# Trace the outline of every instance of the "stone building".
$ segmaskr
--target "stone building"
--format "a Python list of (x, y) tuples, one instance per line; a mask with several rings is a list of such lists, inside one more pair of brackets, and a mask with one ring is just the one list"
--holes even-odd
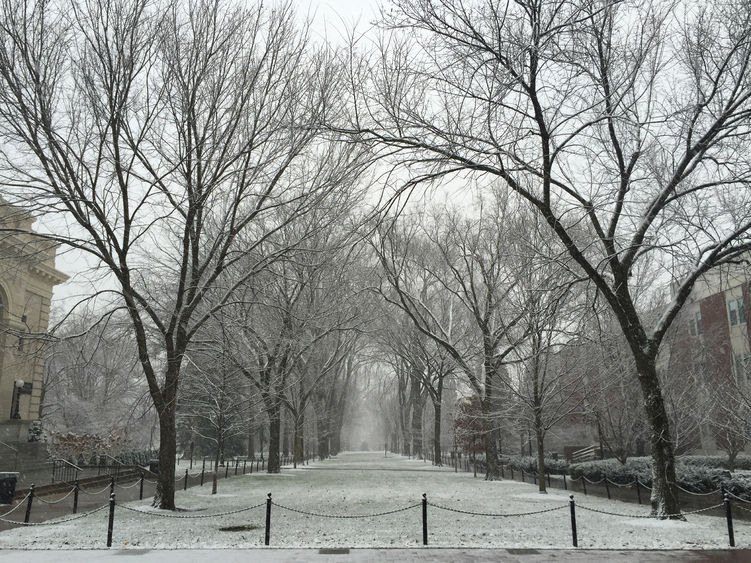
[(0, 198), (0, 228), (10, 230), (0, 231), (0, 441), (8, 444), (28, 442), (29, 425), (39, 419), (44, 367), (44, 336), (48, 329), (48, 319), (53, 287), (65, 281), (67, 276), (55, 268), (56, 245), (30, 234), (34, 218), (19, 208), (9, 205)]

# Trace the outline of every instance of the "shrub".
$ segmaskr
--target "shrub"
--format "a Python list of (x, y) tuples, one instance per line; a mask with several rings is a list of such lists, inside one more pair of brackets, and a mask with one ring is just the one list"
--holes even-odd
[[(515, 470), (522, 470), (531, 473), (536, 473), (538, 469), (537, 458), (532, 456), (501, 455), (498, 460), (505, 465)], [(564, 460), (557, 460), (550, 458), (545, 458), (544, 463), (546, 472), (553, 474), (560, 474), (568, 470), (569, 464)]]

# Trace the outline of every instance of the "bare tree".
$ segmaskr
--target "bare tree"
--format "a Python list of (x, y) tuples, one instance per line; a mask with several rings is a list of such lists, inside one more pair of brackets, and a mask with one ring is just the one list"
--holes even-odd
[[(338, 111), (338, 68), (321, 49), (312, 47), (305, 29), (299, 29), (290, 1), (269, 9), (259, 5), (242, 7), (220, 0), (171, 1), (87, 0), (57, 3), (3, 0), (0, 15), (0, 127), (5, 145), (0, 154), (0, 184), (10, 200), (38, 213), (57, 213), (49, 238), (89, 254), (110, 277), (112, 287), (131, 318), (139, 358), (160, 422), (160, 475), (154, 504), (174, 510), (175, 406), (184, 354), (192, 338), (214, 310), (227, 300), (233, 288), (223, 285), (223, 272), (244, 254), (261, 244), (278, 229), (305, 214), (344, 180), (351, 180), (350, 155), (354, 148), (326, 146), (318, 127), (327, 111)], [(245, 272), (252, 276), (286, 249), (277, 248)], [(208, 292), (218, 286), (224, 291), (212, 292), (213, 306), (205, 306)], [(156, 348), (147, 343), (150, 333), (160, 342)], [(241, 232), (245, 236), (241, 248), (235, 242)]]
[[(356, 122), (335, 124), (337, 129), (382, 150), (382, 155), (410, 173), (402, 189), (411, 189), (418, 183), (467, 176), (501, 183), (530, 201), (612, 309), (630, 348), (650, 427), (653, 476), (652, 509), (657, 517), (681, 518), (675, 483), (674, 446), (656, 363), (663, 339), (700, 276), (717, 265), (738, 259), (750, 247), (751, 201), (748, 194), (751, 99), (751, 5), (741, 0), (696, 6), (688, 1), (494, 0), (393, 0), (383, 12), (384, 33), (379, 57), (360, 53), (361, 43), (352, 47), (353, 97), (358, 107)], [(653, 322), (644, 318), (639, 307), (639, 288), (632, 285), (632, 276), (647, 257), (671, 279), (676, 291)]]
[[(419, 225), (400, 231), (383, 229), (374, 246), (382, 265), (387, 286), (380, 289), (384, 299), (404, 310), (418, 330), (442, 347), (450, 356), (457, 367), (479, 398), (485, 426), (486, 479), (496, 479), (500, 474), (497, 461), (497, 436), (498, 426), (495, 416), (497, 395), (502, 387), (500, 380), (506, 376), (505, 362), (514, 349), (527, 335), (520, 322), (524, 314), (507, 306), (516, 287), (516, 264), (512, 263), (513, 232), (520, 225), (512, 219), (515, 210), (502, 198), (485, 207), (482, 203), (477, 211), (478, 217), (465, 219), (455, 213), (438, 214), (433, 224)], [(429, 299), (430, 293), (445, 292), (446, 297), (438, 301)]]

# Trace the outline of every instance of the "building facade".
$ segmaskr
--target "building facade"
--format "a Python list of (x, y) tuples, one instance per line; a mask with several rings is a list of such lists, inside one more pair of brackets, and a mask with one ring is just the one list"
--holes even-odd
[(44, 337), (47, 331), (53, 287), (65, 281), (68, 277), (54, 267), (57, 246), (31, 234), (34, 218), (25, 212), (0, 200), (0, 227), (14, 231), (0, 233), (0, 442), (27, 442), (29, 425), (39, 419), (44, 369)]

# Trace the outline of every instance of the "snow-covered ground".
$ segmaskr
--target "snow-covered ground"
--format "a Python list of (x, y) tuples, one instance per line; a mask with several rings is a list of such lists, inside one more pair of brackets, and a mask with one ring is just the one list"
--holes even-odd
[[(264, 546), (265, 496), (270, 492), (276, 505), (272, 507), (271, 546), (342, 547), (414, 547), (422, 544), (421, 496), (426, 492), (429, 503), (461, 511), (509, 514), (558, 509), (529, 516), (500, 517), (474, 516), (428, 506), (428, 538), (430, 546), (530, 548), (571, 548), (571, 533), (568, 496), (557, 488), (547, 495), (538, 494), (534, 485), (510, 481), (487, 482), (468, 473), (457, 473), (391, 454), (358, 452), (341, 454), (336, 458), (274, 475), (259, 473), (219, 481), (219, 494), (212, 496), (209, 487), (194, 487), (176, 495), (182, 519), (169, 512), (151, 509), (146, 500), (117, 505), (112, 548), (211, 548)], [(646, 507), (599, 498), (576, 495), (579, 547), (673, 549), (726, 548), (728, 541), (725, 518), (717, 516), (689, 515), (686, 522), (640, 519), (648, 512)], [(0, 533), (0, 547), (7, 549), (53, 549), (100, 548), (106, 545), (107, 509), (83, 518), (58, 525), (18, 528)], [(736, 546), (751, 547), (751, 523), (735, 521)], [(346, 516), (374, 514), (407, 508), (389, 515), (361, 518), (328, 518), (293, 512), (281, 506), (310, 513)], [(261, 505), (251, 510), (206, 518), (193, 517), (236, 511), (255, 505)], [(586, 507), (623, 515), (612, 516), (585, 510)], [(220, 531), (220, 527), (242, 527), (247, 531)]]

